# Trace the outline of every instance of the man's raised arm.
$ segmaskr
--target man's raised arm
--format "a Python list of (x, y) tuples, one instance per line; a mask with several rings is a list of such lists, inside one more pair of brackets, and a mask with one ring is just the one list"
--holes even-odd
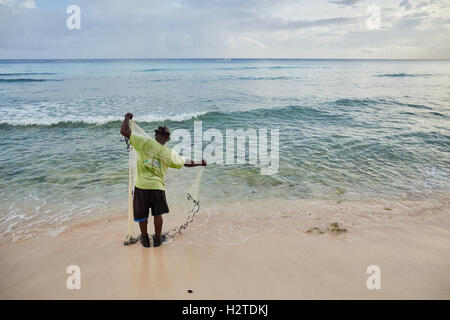
[(133, 118), (133, 114), (129, 113), (128, 112), (125, 116), (125, 118), (122, 123), (120, 133), (128, 139), (130, 139), (131, 131), (130, 127), (129, 126), (129, 120)]

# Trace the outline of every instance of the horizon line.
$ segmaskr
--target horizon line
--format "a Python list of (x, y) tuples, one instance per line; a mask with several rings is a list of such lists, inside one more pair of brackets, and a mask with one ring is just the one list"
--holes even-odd
[(404, 61), (449, 61), (450, 58), (239, 58), (225, 57), (197, 58), (193, 58), (179, 57), (177, 58), (0, 58), (0, 61), (3, 61), (7, 60), (11, 61), (38, 60), (100, 60), (222, 60), (226, 61), (233, 60), (377, 60)]

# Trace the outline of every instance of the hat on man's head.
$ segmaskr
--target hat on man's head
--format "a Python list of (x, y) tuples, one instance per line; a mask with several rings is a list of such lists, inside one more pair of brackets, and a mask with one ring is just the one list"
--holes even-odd
[(159, 126), (158, 128), (154, 130), (156, 134), (157, 133), (160, 133), (170, 136), (170, 129), (166, 126)]

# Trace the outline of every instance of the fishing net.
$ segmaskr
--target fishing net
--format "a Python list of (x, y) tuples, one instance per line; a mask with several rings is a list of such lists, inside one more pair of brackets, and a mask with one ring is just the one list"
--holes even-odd
[[(170, 239), (181, 233), (193, 221), (194, 217), (200, 210), (200, 204), (198, 199), (200, 182), (203, 173), (204, 167), (190, 168), (188, 170), (180, 170), (172, 169), (168, 170), (166, 180), (166, 193), (168, 193), (168, 197), (179, 198), (182, 193), (184, 200), (184, 204), (179, 201), (175, 202), (175, 205), (170, 204), (170, 211), (174, 217), (167, 223), (165, 218), (163, 229), (161, 235), (165, 235), (166, 239)], [(140, 236), (134, 236), (133, 194), (134, 184), (137, 172), (137, 160), (138, 154), (131, 145), (127, 142), (129, 153), (129, 173), (128, 196), (128, 229), (126, 239), (123, 245), (130, 245), (140, 240)], [(131, 131), (142, 136), (151, 138), (132, 118), (129, 122)], [(169, 225), (169, 227), (164, 226)]]

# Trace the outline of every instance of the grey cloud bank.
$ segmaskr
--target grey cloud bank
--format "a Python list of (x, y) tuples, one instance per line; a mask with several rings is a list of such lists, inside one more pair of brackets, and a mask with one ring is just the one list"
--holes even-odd
[(450, 59), (450, 45), (447, 40), (450, 34), (450, 5), (445, 1), (379, 1), (375, 3), (381, 10), (381, 30), (368, 30), (365, 23), (369, 16), (365, 9), (375, 2), (359, 0), (326, 1), (255, 0), (245, 1), (168, 0), (94, 1), (83, 0), (62, 2), (78, 5), (82, 14), (80, 31), (66, 29), (66, 20), (69, 16), (61, 2), (22, 0), (0, 0), (0, 58), (174, 58), (182, 57), (191, 58), (225, 57), (260, 58), (417, 58)]

